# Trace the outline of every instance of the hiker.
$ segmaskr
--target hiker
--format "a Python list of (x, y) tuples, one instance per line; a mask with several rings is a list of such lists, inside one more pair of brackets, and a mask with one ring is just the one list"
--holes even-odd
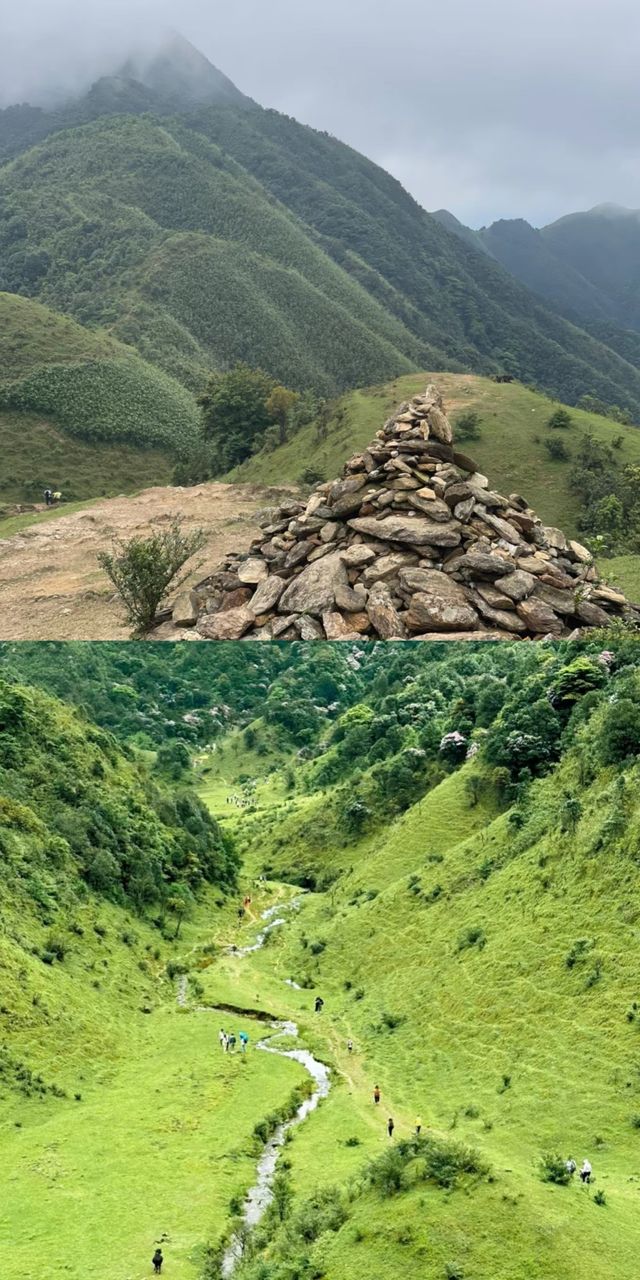
[(236, 1038), (235, 1034), (231, 1033), (228, 1038), (228, 1052), (234, 1052), (236, 1045)]
[(161, 1274), (164, 1258), (161, 1249), (157, 1247), (152, 1259), (152, 1263), (155, 1274)]
[(347, 1043), (347, 1049), (349, 1054), (353, 1054), (353, 1042), (350, 1038)]
[(249, 1039), (247, 1032), (239, 1032), (239, 1038), (241, 1051), (243, 1054), (247, 1052), (246, 1051)]
[(222, 1051), (226, 1052), (228, 1045), (228, 1037), (226, 1032), (222, 1028), (219, 1033), (219, 1040)]
[(242, 921), (245, 915), (245, 908), (241, 906), (238, 910), (238, 918), (241, 922)]
[(61, 502), (62, 498), (62, 495), (60, 491), (54, 491), (52, 495), (52, 500), (53, 504), (57, 504)]
[(420, 1137), (422, 1125), (422, 1121), (420, 1117), (416, 1117), (415, 1130), (416, 1136)]
[(380, 1103), (381, 1097), (380, 1087), (377, 1084), (374, 1089), (373, 1096), (374, 1102), (377, 1106)]
[(324, 1006), (324, 1000), (318, 996), (315, 1000), (315, 1012), (320, 1013)]
[(566, 1162), (566, 1168), (568, 1172), (571, 1177), (575, 1174), (577, 1167), (575, 1160), (570, 1156)]
[(393, 1118), (389, 1118), (387, 1123), (387, 1127), (389, 1138), (393, 1139), (394, 1128), (395, 1130), (395, 1124)]
[(49, 507), (52, 503), (52, 493), (51, 489), (47, 488), (44, 492), (44, 498), (46, 506)]
[(589, 1161), (586, 1158), (580, 1171), (580, 1178), (583, 1184), (589, 1184), (592, 1176), (592, 1167)]

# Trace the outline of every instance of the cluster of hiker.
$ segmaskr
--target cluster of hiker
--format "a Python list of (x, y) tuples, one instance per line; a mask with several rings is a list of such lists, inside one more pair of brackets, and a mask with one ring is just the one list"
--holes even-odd
[[(396, 1125), (393, 1117), (389, 1117), (387, 1121), (387, 1132), (390, 1139), (393, 1139)], [(375, 1106), (379, 1106), (381, 1102), (381, 1091), (379, 1085), (375, 1085), (373, 1092), (373, 1101)], [(422, 1120), (419, 1115), (415, 1120), (414, 1132), (415, 1136), (420, 1137), (422, 1130)], [(352, 1050), (352, 1042), (350, 1040), (347, 1045), (350, 1053)]]
[(44, 490), (43, 495), (46, 507), (57, 505), (62, 501), (62, 493), (59, 491), (55, 491), (49, 488)]
[(176, 628), (195, 625), (198, 638), (221, 641), (254, 640), (503, 640), (567, 637), (620, 619), (640, 627), (640, 613), (620, 592), (602, 584), (589, 550), (554, 527), (546, 527), (519, 493), (503, 496), (493, 490), (473, 460), (455, 448), (452, 429), (436, 386), (429, 386), (425, 393), (402, 405), (367, 448), (348, 462), (340, 479), (318, 485), (306, 502), (290, 499), (260, 516), (261, 533), (247, 554), (230, 554), (220, 569), (176, 605), (172, 619)]
[(246, 1054), (249, 1041), (249, 1037), (247, 1033), (243, 1031), (239, 1032), (237, 1036), (234, 1032), (228, 1033), (222, 1027), (219, 1032), (219, 1041), (221, 1048), (224, 1053), (234, 1053), (236, 1049), (237, 1045), (239, 1045), (241, 1053)]
[[(580, 1181), (586, 1185), (590, 1185), (592, 1174), (592, 1167), (589, 1161), (585, 1159), (579, 1173)], [(574, 1158), (570, 1157), (566, 1162), (566, 1169), (572, 1178), (577, 1170), (577, 1165)]]

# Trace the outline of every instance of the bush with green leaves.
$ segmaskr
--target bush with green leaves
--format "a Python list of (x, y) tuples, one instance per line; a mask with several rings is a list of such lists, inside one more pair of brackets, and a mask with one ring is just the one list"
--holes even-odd
[(542, 1181), (551, 1183), (562, 1186), (568, 1186), (571, 1181), (571, 1174), (566, 1161), (561, 1155), (553, 1152), (547, 1152), (540, 1157), (540, 1176)]
[(573, 420), (571, 414), (564, 408), (560, 407), (551, 415), (546, 424), (548, 428), (565, 430), (571, 427)]
[(456, 441), (460, 442), (469, 441), (478, 441), (481, 437), (481, 419), (479, 414), (473, 410), (469, 410), (455, 419), (454, 426), (454, 434)]
[(177, 517), (165, 531), (146, 538), (133, 538), (129, 542), (115, 541), (113, 553), (101, 552), (97, 560), (112, 582), (126, 607), (127, 619), (132, 624), (135, 634), (144, 634), (151, 628), (158, 615), (159, 608), (170, 586), (176, 587), (181, 584), (176, 579), (182, 567), (205, 545), (206, 537), (202, 528), (188, 534), (183, 532), (183, 521)]

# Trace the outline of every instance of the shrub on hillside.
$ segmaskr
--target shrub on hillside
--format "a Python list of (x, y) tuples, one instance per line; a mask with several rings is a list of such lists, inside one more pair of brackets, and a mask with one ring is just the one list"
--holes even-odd
[(545, 441), (545, 448), (547, 453), (551, 460), (558, 461), (569, 461), (570, 454), (562, 440), (552, 438)]
[(444, 1189), (453, 1189), (464, 1175), (486, 1176), (489, 1171), (488, 1167), (476, 1151), (461, 1144), (428, 1136), (416, 1137), (402, 1141), (391, 1147), (381, 1156), (372, 1161), (367, 1170), (367, 1179), (370, 1185), (384, 1196), (396, 1194), (418, 1181), (431, 1182)]
[(561, 1155), (551, 1152), (543, 1154), (540, 1160), (540, 1175), (542, 1180), (557, 1185), (567, 1186), (571, 1181), (571, 1175), (566, 1162)]
[(458, 939), (456, 946), (456, 951), (460, 952), (475, 946), (482, 950), (485, 946), (487, 942), (487, 938), (485, 932), (482, 928), (476, 926), (468, 928), (462, 933)]
[(547, 422), (547, 427), (553, 429), (568, 429), (572, 424), (573, 420), (570, 413), (565, 408), (558, 408), (550, 417)]
[(116, 540), (113, 554), (103, 552), (98, 555), (98, 560), (115, 587), (125, 606), (128, 620), (134, 628), (134, 634), (143, 635), (149, 630), (157, 617), (159, 608), (170, 585), (176, 587), (181, 584), (175, 581), (181, 569), (205, 544), (204, 530), (198, 529), (189, 534), (183, 533), (180, 517), (174, 519), (167, 530), (146, 538), (135, 538), (126, 543)]
[(480, 440), (481, 436), (481, 420), (479, 414), (475, 411), (471, 410), (463, 414), (455, 420), (454, 427), (454, 435), (457, 442)]

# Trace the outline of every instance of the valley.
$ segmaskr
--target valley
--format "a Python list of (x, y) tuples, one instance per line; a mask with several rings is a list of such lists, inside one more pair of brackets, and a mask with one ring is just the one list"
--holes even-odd
[[(336, 646), (252, 654), (246, 648), (150, 647), (148, 663), (136, 647), (111, 645), (94, 655), (70, 645), (68, 669), (55, 669), (56, 646), (3, 646), (2, 673), (68, 684), (74, 700), (112, 729), (81, 727), (70, 734), (72, 752), (112, 755), (102, 795), (159, 761), (180, 719), (196, 766), (167, 786), (198, 793), (243, 862), (236, 885), (197, 888), (185, 912), (132, 905), (76, 881), (71, 862), (35, 861), (26, 810), (19, 816), (11, 798), (38, 776), (38, 755), (22, 767), (15, 758), (23, 730), (5, 729), (0, 781), (0, 829), (14, 898), (3, 896), (0, 978), (5, 1046), (0, 1079), (0, 1149), (11, 1174), (0, 1217), (8, 1279), (142, 1280), (158, 1242), (165, 1252), (167, 1274), (182, 1280), (215, 1280), (268, 1134), (306, 1089), (303, 1067), (257, 1047), (271, 1020), (296, 1022), (302, 1046), (331, 1068), (331, 1093), (284, 1144), (270, 1209), (244, 1247), (238, 1280), (314, 1275), (349, 1280), (368, 1272), (392, 1280), (407, 1266), (434, 1280), (454, 1274), (578, 1278), (587, 1249), (594, 1273), (606, 1280), (632, 1277), (638, 1243), (637, 864), (637, 685), (640, 660), (636, 641), (611, 637), (605, 664), (597, 643), (490, 650), (470, 645), (462, 658), (436, 647), (370, 646), (354, 663)], [(543, 1180), (541, 1161), (555, 1152), (594, 1164), (592, 1187)], [(56, 784), (35, 781), (42, 819), (71, 835), (59, 765)], [(72, 712), (48, 710), (30, 694), (49, 744)], [(219, 1027), (249, 1035), (248, 1054), (221, 1052)], [(60, 958), (42, 962), (42, 936), (59, 938)], [(260, 948), (261, 915), (274, 907), (276, 924)], [(95, 765), (88, 756), (76, 780), (84, 792)], [(41, 900), (27, 878), (26, 841)], [(224, 727), (208, 716), (223, 696)], [(38, 1094), (37, 1075), (63, 1093)], [(184, 720), (185, 697), (201, 709)], [(419, 1115), (424, 1146), (411, 1137)], [(285, 1035), (272, 1047), (297, 1048)]]

